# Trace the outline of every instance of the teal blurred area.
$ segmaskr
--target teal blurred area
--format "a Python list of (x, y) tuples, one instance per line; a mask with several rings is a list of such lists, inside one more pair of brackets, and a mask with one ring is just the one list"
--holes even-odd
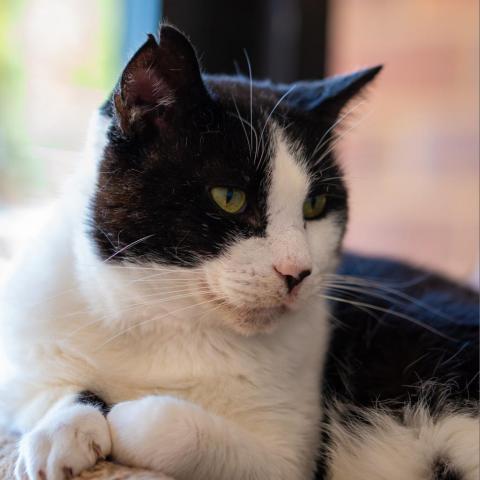
[(0, 208), (26, 200), (38, 199), (57, 191), (64, 178), (80, 159), (89, 118), (111, 90), (127, 57), (145, 40), (147, 33), (157, 31), (163, 2), (155, 0), (0, 0)]

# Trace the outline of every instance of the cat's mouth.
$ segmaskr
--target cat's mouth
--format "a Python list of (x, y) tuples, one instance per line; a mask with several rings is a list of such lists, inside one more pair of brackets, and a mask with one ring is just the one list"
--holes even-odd
[(281, 316), (292, 309), (292, 302), (285, 299), (279, 299), (278, 303), (274, 303), (265, 306), (251, 305), (246, 304), (242, 306), (236, 305), (224, 298), (219, 298), (211, 292), (204, 294), (210, 301), (216, 305), (216, 309), (221, 315), (236, 330), (244, 334), (250, 334), (271, 331)]

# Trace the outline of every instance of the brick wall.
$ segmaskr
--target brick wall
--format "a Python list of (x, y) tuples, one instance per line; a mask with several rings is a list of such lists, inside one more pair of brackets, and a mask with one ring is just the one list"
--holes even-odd
[(463, 279), (471, 277), (478, 263), (479, 226), (478, 109), (478, 2), (474, 0), (387, 0), (333, 0), (330, 33), (329, 71), (337, 73), (376, 63), (385, 63), (385, 69), (367, 96), (368, 102), (358, 108), (349, 123), (356, 126), (346, 136), (340, 148), (340, 156), (345, 165), (352, 192), (351, 202), (352, 216), (346, 244), (358, 250), (401, 257)]

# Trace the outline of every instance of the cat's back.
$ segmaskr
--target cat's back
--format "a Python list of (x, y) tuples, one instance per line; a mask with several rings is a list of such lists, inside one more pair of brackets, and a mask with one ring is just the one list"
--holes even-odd
[[(355, 255), (345, 255), (339, 273), (345, 276), (348, 287), (343, 292), (343, 301), (336, 302), (334, 309), (339, 322), (334, 331), (327, 371), (326, 385), (336, 394), (365, 406), (373, 406), (379, 401), (405, 403), (426, 398), (432, 405), (447, 401), (478, 400), (479, 310), (479, 294), (472, 289), (462, 286), (439, 275), (391, 260), (368, 258)], [(341, 354), (342, 362), (335, 360)]]

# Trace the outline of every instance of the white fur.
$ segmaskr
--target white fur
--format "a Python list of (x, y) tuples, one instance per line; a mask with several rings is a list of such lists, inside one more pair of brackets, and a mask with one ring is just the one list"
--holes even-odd
[[(279, 439), (274, 436), (270, 439), (275, 445), (267, 445), (266, 438), (258, 438), (236, 423), (211, 413), (195, 404), (167, 396), (149, 396), (135, 401), (118, 403), (108, 416), (114, 448), (113, 454), (116, 459), (128, 465), (138, 465), (173, 475), (179, 480), (195, 478), (204, 479), (214, 478), (234, 480), (242, 480), (246, 478), (298, 478), (299, 472), (298, 460), (293, 456), (289, 445), (279, 445)], [(179, 457), (184, 459), (181, 464), (177, 463)]]
[(106, 420), (100, 411), (94, 407), (85, 405), (70, 404), (66, 398), (60, 405), (56, 405), (48, 415), (44, 416), (37, 426), (22, 437), (19, 447), (19, 459), (16, 466), (16, 478), (47, 478), (51, 480), (62, 480), (67, 477), (73, 476), (94, 465), (99, 458), (103, 458), (111, 452), (111, 442), (109, 428)]
[[(152, 265), (114, 265), (100, 261), (84, 229), (86, 206), (94, 188), (102, 142), (90, 142), (90, 162), (81, 176), (73, 181), (39, 236), (9, 279), (0, 301), (2, 341), (10, 364), (11, 379), (3, 381), (1, 412), (8, 427), (27, 434), (22, 442), (19, 470), (47, 465), (47, 472), (90, 465), (84, 457), (51, 453), (77, 428), (76, 420), (67, 416), (57, 405), (68, 405), (74, 393), (87, 389), (95, 391), (109, 403), (118, 404), (109, 416), (113, 438), (113, 452), (119, 459), (135, 465), (161, 469), (176, 478), (233, 479), (237, 478), (294, 480), (308, 478), (314, 469), (320, 417), (319, 382), (329, 334), (326, 307), (318, 297), (312, 297), (319, 285), (321, 273), (332, 271), (340, 231), (332, 217), (303, 227), (302, 204), (308, 188), (308, 177), (277, 131), (277, 155), (272, 172), (272, 192), (268, 200), (270, 225), (266, 238), (239, 240), (220, 258), (190, 270)], [(293, 268), (313, 270), (294, 298), (287, 301), (285, 282), (273, 266), (285, 261)], [(63, 430), (55, 427), (61, 417), (69, 426)], [(105, 119), (94, 130), (105, 134)]]
[(480, 432), (478, 419), (458, 413), (445, 414), (438, 418), (433, 418), (422, 406), (406, 410), (403, 422), (382, 411), (372, 411), (364, 416), (372, 423), (368, 426), (363, 423), (344, 425), (334, 420), (330, 428), (332, 443), (330, 450), (330, 480), (349, 480), (354, 478), (358, 480), (431, 480), (435, 463), (439, 461), (446, 462), (465, 480), (475, 480), (479, 479)]
[[(322, 240), (318, 235), (314, 227), (319, 225), (314, 223), (309, 226), (309, 230), (315, 230), (308, 235), (305, 228), (302, 213), (302, 206), (307, 196), (310, 182), (309, 176), (299, 161), (294, 159), (288, 148), (287, 144), (277, 132), (277, 149), (271, 177), (271, 184), (269, 200), (269, 213), (268, 236), (271, 240), (273, 251), (272, 263), (278, 270), (287, 275), (297, 276), (302, 270), (310, 270), (312, 266), (312, 258), (311, 247), (308, 243), (309, 237), (317, 242)], [(329, 224), (329, 233), (321, 236), (325, 238), (331, 236), (332, 240), (338, 239), (338, 232), (330, 229), (334, 226)], [(326, 250), (332, 253), (327, 246)]]

